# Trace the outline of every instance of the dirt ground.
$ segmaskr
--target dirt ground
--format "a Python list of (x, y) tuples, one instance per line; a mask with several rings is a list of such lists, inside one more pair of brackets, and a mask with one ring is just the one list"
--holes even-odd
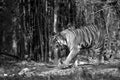
[(13, 61), (7, 59), (6, 62), (2, 57), (0, 60), (0, 80), (120, 80), (120, 60), (116, 59), (112, 60), (99, 64), (83, 64), (76, 67), (72, 67), (67, 69), (60, 69), (56, 67), (50, 67), (46, 66), (46, 63), (42, 63), (38, 62), (39, 63), (32, 61), (28, 62), (28, 61), (17, 62)]

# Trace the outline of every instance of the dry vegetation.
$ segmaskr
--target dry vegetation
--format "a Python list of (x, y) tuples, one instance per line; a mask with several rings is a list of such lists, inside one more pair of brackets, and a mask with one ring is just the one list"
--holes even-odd
[(29, 62), (25, 61), (19, 62), (15, 63), (17, 62), (11, 61), (12, 62), (8, 61), (4, 62), (5, 63), (1, 65), (0, 70), (0, 80), (18, 80), (16, 79), (21, 80), (102, 80), (100, 79), (105, 80), (119, 80), (120, 78), (120, 68), (119, 70), (120, 65), (120, 61), (118, 60), (110, 60), (112, 61), (105, 63), (107, 64), (98, 64), (100, 65), (93, 64), (81, 65), (77, 67), (74, 67), (66, 69), (60, 69), (56, 67), (50, 68), (47, 67), (46, 64), (42, 63), (37, 63), (33, 61)]

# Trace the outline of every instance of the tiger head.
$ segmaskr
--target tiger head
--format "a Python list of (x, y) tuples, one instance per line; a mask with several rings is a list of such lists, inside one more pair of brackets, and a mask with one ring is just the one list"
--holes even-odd
[(65, 38), (59, 33), (51, 37), (50, 42), (50, 43), (53, 48), (58, 48), (62, 46), (67, 45), (67, 42)]
[(49, 40), (49, 44), (50, 52), (52, 52), (52, 59), (56, 61), (57, 61), (56, 58), (60, 59), (61, 58), (64, 56), (69, 55), (66, 53), (69, 53), (69, 51), (66, 45), (66, 41), (64, 37), (59, 33), (57, 34), (53, 35), (55, 36), (50, 36)]

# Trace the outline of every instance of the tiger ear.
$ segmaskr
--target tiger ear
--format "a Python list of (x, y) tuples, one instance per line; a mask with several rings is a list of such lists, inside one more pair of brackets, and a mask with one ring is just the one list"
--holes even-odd
[(50, 40), (54, 40), (56, 37), (57, 33), (53, 32), (52, 32), (50, 36)]
[(57, 34), (58, 33), (52, 32), (51, 36), (52, 35), (53, 36)]

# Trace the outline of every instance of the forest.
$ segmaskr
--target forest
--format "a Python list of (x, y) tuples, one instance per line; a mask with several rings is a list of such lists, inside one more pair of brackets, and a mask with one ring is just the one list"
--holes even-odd
[[(17, 80), (15, 79), (23, 80), (66, 80), (64, 79), (71, 80), (119, 80), (120, 78), (120, 0), (0, 0), (0, 80)], [(101, 64), (96, 64), (98, 63), (96, 59), (92, 59), (92, 60), (88, 58), (89, 54), (81, 55), (87, 57), (91, 64), (89, 66), (88, 64), (84, 65), (80, 65), (76, 67), (71, 67), (67, 69), (60, 69), (56, 68), (56, 63), (55, 65), (51, 65), (57, 62), (58, 65), (59, 60), (52, 54), (55, 54), (54, 50), (50, 47), (54, 45), (50, 43), (51, 38), (53, 37), (55, 33), (60, 33), (60, 32), (65, 30), (66, 29), (80, 29), (84, 27), (85, 26), (93, 24), (104, 31), (105, 32), (104, 36), (105, 42), (104, 40), (103, 51), (106, 60)], [(65, 48), (58, 53), (66, 54), (67, 52), (66, 48)], [(81, 53), (85, 53), (84, 51)], [(51, 58), (54, 57), (54, 59)]]

